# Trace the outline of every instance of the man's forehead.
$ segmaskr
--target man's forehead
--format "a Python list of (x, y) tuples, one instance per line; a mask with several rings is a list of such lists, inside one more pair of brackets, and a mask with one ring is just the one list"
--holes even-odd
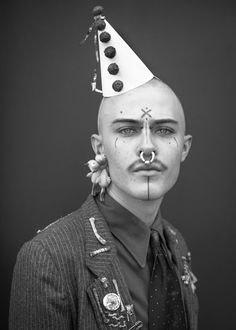
[(146, 118), (152, 118), (159, 117), (155, 119), (168, 117), (172, 117), (174, 118), (178, 117), (180, 104), (179, 105), (175, 95), (165, 88), (155, 88), (146, 86), (146, 88), (141, 88), (136, 90), (118, 97), (103, 99), (102, 103), (100, 107), (101, 116), (103, 116), (105, 120), (113, 120), (118, 117), (121, 118), (131, 118), (135, 119)]
[(166, 118), (176, 120), (185, 131), (185, 122), (183, 110), (180, 102), (172, 90), (168, 86), (161, 82), (154, 80), (137, 88), (136, 89), (122, 95), (103, 99), (100, 106), (98, 117), (98, 127), (99, 133), (104, 126), (106, 127), (116, 120), (118, 118), (139, 120), (148, 119), (161, 120)]

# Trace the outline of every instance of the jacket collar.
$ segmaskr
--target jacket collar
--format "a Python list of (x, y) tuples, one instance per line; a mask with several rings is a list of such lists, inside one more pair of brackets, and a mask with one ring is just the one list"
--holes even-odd
[[(81, 209), (85, 223), (84, 222), (85, 232), (85, 240), (86, 260), (86, 264), (93, 273), (98, 276), (108, 269), (107, 268), (113, 261), (117, 254), (115, 243), (110, 230), (93, 197), (94, 196), (89, 195), (87, 199), (83, 205)], [(178, 241), (178, 235), (175, 228), (163, 219), (163, 232), (168, 248), (171, 252), (172, 258), (180, 272), (183, 268), (181, 260), (181, 252), (182, 248), (178, 245), (181, 245), (181, 241)], [(95, 227), (98, 234), (101, 238), (105, 240), (105, 244), (102, 244), (95, 235), (94, 231), (91, 224), (91, 218), (94, 219)]]
[[(94, 200), (93, 196), (89, 195), (86, 201), (82, 206), (81, 211), (82, 211), (85, 223), (84, 222), (85, 232), (85, 246), (86, 256), (85, 254), (87, 268), (88, 267), (95, 275), (100, 276), (104, 272), (105, 272), (112, 262), (117, 253), (115, 245), (114, 240), (106, 222), (99, 210)], [(95, 235), (96, 231), (99, 236), (103, 239), (103, 245)], [(91, 222), (94, 222), (95, 227), (95, 231), (92, 227)]]

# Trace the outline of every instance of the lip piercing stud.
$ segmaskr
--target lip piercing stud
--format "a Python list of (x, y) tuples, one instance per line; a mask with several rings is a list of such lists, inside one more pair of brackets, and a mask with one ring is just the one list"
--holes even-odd
[(144, 156), (144, 152), (142, 150), (140, 153), (140, 158), (144, 163), (146, 165), (150, 165), (154, 160), (155, 156), (155, 152), (153, 150), (151, 153), (151, 158), (149, 160), (145, 160)]

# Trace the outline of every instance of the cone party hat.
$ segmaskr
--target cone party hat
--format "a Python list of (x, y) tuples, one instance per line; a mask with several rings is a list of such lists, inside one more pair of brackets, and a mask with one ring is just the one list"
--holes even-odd
[(95, 29), (95, 45), (97, 48), (97, 59), (100, 64), (102, 91), (99, 91), (96, 87), (96, 73), (92, 85), (92, 89), (96, 91), (102, 92), (104, 97), (111, 97), (125, 93), (142, 85), (150, 80), (155, 76), (152, 73), (135, 53), (108, 22), (102, 14), (103, 8), (100, 6), (93, 8), (94, 22), (87, 35), (91, 32), (92, 29)]

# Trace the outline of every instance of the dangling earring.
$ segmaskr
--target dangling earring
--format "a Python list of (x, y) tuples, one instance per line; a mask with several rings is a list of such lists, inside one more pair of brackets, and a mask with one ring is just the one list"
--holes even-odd
[(108, 187), (111, 182), (111, 178), (109, 177), (108, 170), (108, 165), (106, 156), (103, 154), (99, 154), (95, 156), (95, 160), (89, 160), (86, 164), (89, 168), (91, 172), (87, 173), (87, 177), (90, 177), (92, 182), (92, 195), (95, 196), (100, 190), (100, 200), (104, 202), (104, 197), (106, 192), (106, 188)]

